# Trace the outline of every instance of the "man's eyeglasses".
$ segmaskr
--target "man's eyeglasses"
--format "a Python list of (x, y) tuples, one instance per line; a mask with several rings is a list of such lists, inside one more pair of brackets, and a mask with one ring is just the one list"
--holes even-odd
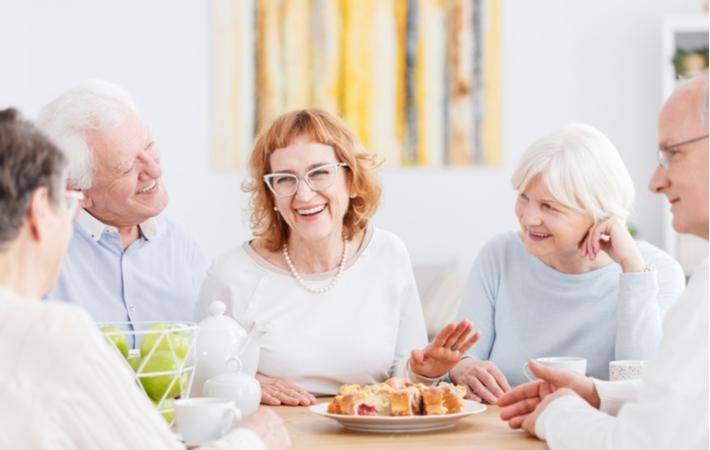
[(84, 199), (84, 195), (81, 191), (71, 190), (66, 190), (64, 194), (65, 202), (67, 210), (73, 218), (77, 212), (80, 201)]
[(674, 154), (678, 152), (677, 148), (682, 146), (700, 141), (708, 138), (710, 136), (708, 134), (699, 137), (676, 143), (659, 148), (657, 153), (658, 161), (659, 165), (664, 169), (668, 169), (670, 161)]
[(311, 169), (306, 172), (303, 177), (298, 177), (297, 175), (289, 173), (273, 173), (264, 175), (263, 179), (273, 194), (279, 197), (289, 197), (295, 194), (298, 190), (300, 181), (303, 180), (314, 191), (322, 191), (332, 186), (336, 179), (339, 167), (347, 167), (347, 163), (329, 163)]

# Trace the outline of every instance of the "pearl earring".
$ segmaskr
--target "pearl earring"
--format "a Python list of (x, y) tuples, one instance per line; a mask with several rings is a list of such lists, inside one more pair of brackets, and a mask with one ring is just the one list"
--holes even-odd
[(275, 205), (273, 209), (274, 211), (278, 211), (278, 209)]

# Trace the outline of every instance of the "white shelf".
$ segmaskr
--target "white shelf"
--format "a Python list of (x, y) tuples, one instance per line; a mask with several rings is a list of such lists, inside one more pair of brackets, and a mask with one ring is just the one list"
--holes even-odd
[[(708, 13), (699, 13), (697, 14), (684, 14), (668, 16), (663, 22), (661, 37), (661, 103), (665, 102), (678, 83), (675, 76), (675, 70), (672, 60), (677, 48), (692, 49), (708, 44)], [(664, 248), (667, 252), (678, 260), (687, 274), (708, 254), (708, 242), (693, 236), (675, 232), (672, 226), (672, 215), (668, 205), (664, 203), (663, 214), (663, 228)]]

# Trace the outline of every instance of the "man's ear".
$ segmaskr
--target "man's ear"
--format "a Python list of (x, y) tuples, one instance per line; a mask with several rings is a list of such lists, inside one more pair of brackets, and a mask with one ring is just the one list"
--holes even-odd
[(46, 220), (50, 213), (49, 208), (51, 207), (50, 202), (49, 193), (46, 187), (39, 187), (32, 193), (26, 216), (26, 220), (28, 225), (28, 229), (33, 239), (40, 240), (47, 238), (49, 234), (49, 224)]
[(93, 200), (91, 195), (88, 191), (84, 190), (82, 190), (83, 195), (83, 199), (79, 202), (79, 207), (83, 209), (88, 209), (92, 207), (93, 205)]

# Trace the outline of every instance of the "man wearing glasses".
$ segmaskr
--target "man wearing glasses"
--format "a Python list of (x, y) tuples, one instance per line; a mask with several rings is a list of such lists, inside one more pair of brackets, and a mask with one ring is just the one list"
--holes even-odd
[[(529, 362), (530, 368), (540, 380), (519, 386), (500, 397), (501, 416), (513, 428), (521, 428), (546, 441), (551, 449), (708, 449), (708, 263), (706, 259), (694, 272), (684, 293), (666, 315), (663, 326), (663, 337), (658, 354), (648, 363), (642, 380), (607, 382), (575, 375)], [(650, 181), (650, 190), (666, 196), (670, 204), (675, 230), (708, 239), (708, 73), (705, 72), (677, 89), (663, 106), (659, 121), (659, 164)]]
[(69, 162), (69, 188), (82, 192), (83, 198), (74, 226), (75, 231), (66, 256), (57, 286), (48, 298), (76, 304), (84, 308), (97, 322), (192, 321), (195, 302), (209, 262), (195, 241), (173, 223), (160, 215), (167, 205), (168, 195), (161, 179), (160, 153), (147, 125), (142, 121), (129, 97), (120, 87), (100, 81), (89, 81), (69, 90), (44, 108), (38, 121), (39, 126), (67, 155)]

